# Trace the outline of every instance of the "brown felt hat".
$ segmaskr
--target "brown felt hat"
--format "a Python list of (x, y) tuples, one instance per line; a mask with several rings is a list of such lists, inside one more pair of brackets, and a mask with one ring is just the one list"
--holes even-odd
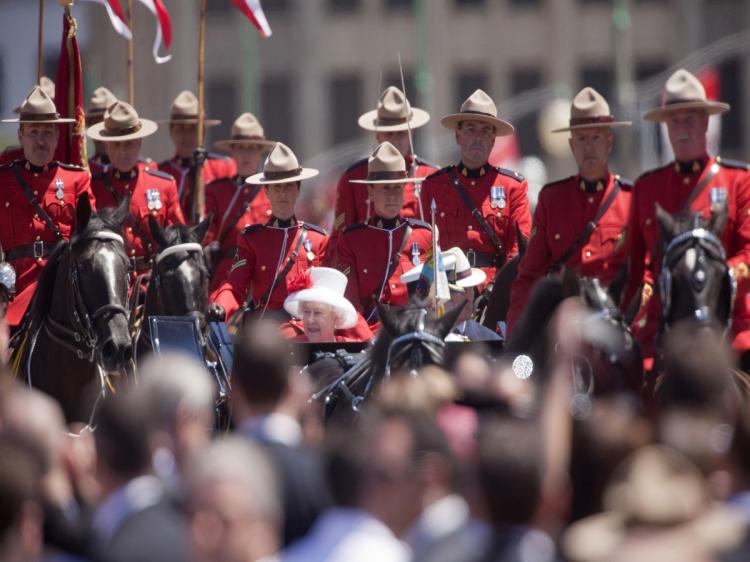
[(415, 129), (424, 125), (429, 121), (430, 117), (428, 113), (421, 109), (411, 107), (404, 93), (398, 88), (394, 86), (388, 86), (381, 95), (376, 109), (367, 112), (359, 117), (358, 123), (361, 128), (372, 131), (381, 132), (404, 131), (411, 129)]
[(414, 178), (408, 177), (405, 159), (395, 146), (389, 142), (386, 141), (378, 145), (368, 160), (368, 174), (366, 179), (358, 180), (349, 180), (350, 183), (363, 184), (403, 184), (415, 181), (421, 181), (425, 178)]
[(459, 113), (450, 114), (441, 119), (441, 124), (448, 129), (456, 129), (462, 121), (478, 121), (490, 124), (495, 128), (495, 136), (505, 136), (514, 133), (514, 127), (509, 123), (499, 118), (497, 109), (495, 103), (487, 93), (480, 89), (478, 89), (465, 100), (461, 106)]
[[(46, 76), (42, 76), (39, 81), (39, 85), (50, 98), (54, 101), (55, 97), (56, 89), (54, 81)], [(13, 113), (20, 113), (21, 109), (21, 105), (13, 109)]]
[(4, 123), (71, 123), (76, 121), (70, 118), (60, 118), (60, 114), (58, 113), (53, 100), (41, 86), (35, 85), (20, 107), (19, 118), (7, 119), (1, 121)]
[[(171, 106), (169, 119), (157, 121), (160, 123), (171, 124), (198, 124), (198, 99), (191, 91), (185, 90), (178, 94)], [(204, 125), (206, 127), (219, 125), (222, 121), (215, 119), (204, 118)]]
[(616, 121), (611, 114), (609, 105), (604, 97), (592, 87), (584, 87), (573, 99), (570, 113), (569, 126), (550, 131), (554, 133), (572, 131), (577, 129), (597, 127), (611, 127), (630, 126), (632, 122), (626, 121)]
[(723, 102), (711, 101), (707, 99), (705, 89), (699, 80), (692, 74), (684, 69), (678, 69), (667, 80), (662, 96), (660, 106), (644, 113), (644, 120), (658, 122), (664, 121), (672, 112), (685, 109), (700, 109), (711, 115), (724, 113), (730, 110), (730, 105)]
[(88, 122), (92, 122), (92, 124), (103, 118), (105, 111), (117, 101), (116, 96), (106, 87), (101, 86), (95, 89), (89, 101), (89, 103), (85, 117)]
[(231, 139), (220, 140), (214, 143), (216, 147), (226, 150), (230, 149), (234, 145), (247, 145), (251, 144), (270, 148), (274, 146), (277, 142), (265, 138), (264, 130), (257, 118), (251, 113), (247, 112), (240, 115), (234, 122), (231, 129)]
[(105, 111), (103, 121), (92, 126), (87, 129), (87, 136), (93, 140), (105, 142), (124, 141), (147, 137), (155, 132), (159, 126), (153, 121), (139, 118), (138, 113), (131, 105), (123, 101), (117, 101)]
[(318, 175), (318, 170), (310, 168), (304, 168), (300, 166), (297, 158), (291, 149), (283, 143), (277, 142), (265, 161), (263, 171), (247, 178), (246, 183), (252, 185), (268, 185), (300, 181), (314, 177)]

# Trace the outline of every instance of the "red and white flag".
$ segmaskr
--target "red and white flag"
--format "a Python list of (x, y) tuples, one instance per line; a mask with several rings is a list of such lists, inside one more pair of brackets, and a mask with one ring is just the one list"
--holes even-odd
[(116, 32), (128, 40), (132, 39), (132, 34), (126, 22), (127, 20), (123, 10), (118, 0), (82, 0), (84, 1), (93, 2), (101, 5), (105, 7), (111, 23)]
[(269, 24), (264, 13), (259, 0), (231, 0), (234, 5), (248, 18), (259, 31), (262, 37), (267, 37), (271, 36), (272, 32)]

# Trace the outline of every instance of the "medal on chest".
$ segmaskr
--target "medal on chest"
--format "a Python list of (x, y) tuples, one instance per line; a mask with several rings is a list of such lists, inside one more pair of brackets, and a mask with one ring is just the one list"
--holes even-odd
[(309, 262), (313, 262), (315, 255), (312, 251), (312, 241), (308, 239), (306, 239), (303, 243), (304, 248), (306, 252), (306, 256)]
[(59, 178), (55, 180), (55, 190), (56, 188), (55, 195), (56, 199), (61, 200), (64, 198), (64, 181), (60, 178)]
[(727, 189), (724, 187), (714, 187), (716, 188), (711, 188), (709, 196), (710, 202), (710, 209), (714, 211), (726, 205), (727, 201)]
[(413, 242), (411, 248), (412, 264), (417, 267), (420, 263), (420, 252), (418, 244), (415, 242)]
[(162, 203), (160, 197), (160, 193), (158, 189), (146, 189), (146, 197), (148, 209), (152, 211), (156, 210), (157, 211), (162, 208)]
[(505, 188), (501, 186), (491, 186), (491, 207), (494, 209), (502, 209), (506, 207), (506, 197)]

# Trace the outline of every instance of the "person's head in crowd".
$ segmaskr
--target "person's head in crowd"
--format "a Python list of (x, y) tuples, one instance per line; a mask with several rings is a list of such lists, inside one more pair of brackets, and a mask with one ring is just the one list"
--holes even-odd
[(731, 430), (740, 407), (739, 396), (733, 378), (733, 353), (721, 340), (719, 335), (695, 322), (687, 321), (675, 325), (665, 337), (663, 348), (663, 374), (658, 385), (657, 394), (659, 417), (657, 424), (657, 440), (678, 450), (708, 474), (717, 468), (717, 463), (727, 452), (731, 436)]
[(380, 410), (373, 408), (363, 413), (357, 424), (338, 424), (330, 427), (323, 444), (326, 461), (326, 476), (335, 506), (361, 509), (368, 512), (387, 526), (398, 536), (405, 533), (421, 512), (425, 498), (425, 479), (422, 462), (431, 452), (448, 450), (444, 437), (431, 417), (414, 411), (397, 409)]
[(185, 474), (187, 505), (191, 520), (191, 532), (192, 548), (196, 562), (251, 562), (273, 556), (279, 550), (282, 518), (278, 487), (271, 465), (260, 448), (236, 436), (215, 441), (195, 454), (188, 462)]
[(140, 400), (137, 393), (122, 392), (105, 398), (95, 418), (96, 430), (94, 434), (97, 456), (97, 477), (102, 488), (102, 499), (134, 478), (150, 473), (152, 465), (151, 442), (151, 424), (148, 405)]
[(4, 562), (27, 562), (36, 559), (41, 554), (43, 542), (43, 524), (44, 518), (41, 503), (40, 481), (41, 475), (36, 459), (26, 449), (0, 438), (0, 559)]
[(433, 415), (444, 405), (454, 400), (456, 396), (456, 388), (453, 379), (449, 373), (439, 367), (430, 365), (419, 370), (417, 376), (412, 376), (408, 371), (393, 373), (387, 384), (382, 385), (377, 389), (374, 399), (380, 408), (396, 408), (409, 409), (429, 415)]
[(201, 365), (188, 356), (177, 353), (168, 353), (158, 357), (152, 355), (139, 366), (139, 383), (130, 390), (140, 396), (139, 400), (147, 405), (149, 418), (152, 424), (153, 440), (157, 470), (160, 457), (167, 450), (178, 466), (182, 465), (191, 452), (207, 443), (210, 438), (214, 420), (213, 405), (216, 392), (214, 384), (208, 371)]

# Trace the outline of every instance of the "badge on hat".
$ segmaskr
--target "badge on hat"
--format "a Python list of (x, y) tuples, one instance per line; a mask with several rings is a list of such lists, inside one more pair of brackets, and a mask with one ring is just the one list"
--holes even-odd
[(160, 193), (158, 189), (146, 189), (146, 197), (148, 209), (152, 211), (156, 210), (160, 210), (162, 207), (162, 203), (160, 197)]
[(62, 200), (64, 197), (64, 184), (63, 179), (59, 178), (55, 180), (55, 187), (56, 189), (55, 196), (58, 200)]
[(312, 262), (314, 260), (315, 256), (315, 255), (312, 251), (312, 241), (308, 239), (306, 239), (303, 243), (308, 261)]
[(716, 187), (710, 189), (710, 205), (711, 209), (725, 205), (727, 201), (727, 189), (723, 187)]
[(503, 209), (506, 205), (506, 197), (505, 188), (501, 186), (491, 186), (491, 207)]
[(420, 263), (420, 252), (419, 248), (418, 243), (414, 242), (412, 245), (411, 250), (412, 262), (415, 267), (419, 265)]

